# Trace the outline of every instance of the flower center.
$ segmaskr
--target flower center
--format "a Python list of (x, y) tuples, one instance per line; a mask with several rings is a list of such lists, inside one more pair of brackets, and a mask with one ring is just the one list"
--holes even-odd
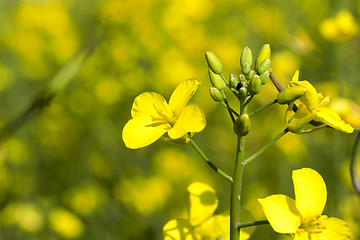
[(325, 225), (323, 225), (323, 222), (321, 218), (318, 218), (314, 219), (304, 219), (301, 224), (300, 229), (302, 229), (310, 234), (316, 234), (320, 233), (325, 229), (326, 229)]
[(155, 104), (153, 105), (155, 109), (159, 116), (152, 116), (154, 121), (160, 121), (166, 123), (170, 128), (174, 125), (175, 121), (175, 120), (172, 114), (166, 113), (159, 107)]

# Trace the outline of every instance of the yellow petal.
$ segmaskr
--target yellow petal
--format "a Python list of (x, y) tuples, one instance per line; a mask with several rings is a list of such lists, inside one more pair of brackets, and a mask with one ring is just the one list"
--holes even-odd
[(272, 195), (263, 199), (258, 199), (263, 208), (264, 213), (270, 224), (275, 231), (279, 233), (295, 233), (301, 224), (301, 215), (296, 208), (294, 200), (284, 195), (280, 194), (278, 195)]
[(350, 124), (348, 124), (340, 118), (340, 116), (332, 109), (324, 107), (321, 107), (323, 108), (319, 108), (316, 112), (316, 115), (321, 121), (330, 126), (340, 131), (347, 133), (351, 133), (355, 130), (354, 129)]
[(169, 101), (169, 106), (175, 117), (178, 117), (181, 113), (188, 102), (200, 85), (201, 85), (199, 81), (195, 79), (184, 80), (180, 85), (179, 84), (172, 94)]
[(207, 220), (212, 216), (218, 205), (218, 200), (215, 194), (215, 190), (206, 184), (199, 182), (194, 182), (187, 188), (190, 193), (190, 208), (189, 221), (192, 226), (196, 226), (202, 223)]
[(343, 240), (351, 239), (350, 238), (350, 231), (345, 221), (342, 220), (334, 217), (328, 218), (325, 216), (321, 216), (320, 220), (323, 226), (325, 226), (321, 233), (316, 234), (312, 234), (312, 238), (313, 240), (313, 235), (319, 237), (319, 239)]
[(230, 233), (230, 217), (228, 213), (226, 214), (216, 215), (211, 217), (205, 222), (195, 229), (195, 231), (201, 235), (201, 236), (213, 239), (221, 238), (222, 239), (226, 239), (226, 237), (229, 237)]
[(143, 117), (139, 117), (129, 120), (125, 125), (123, 129), (122, 136), (124, 142), (127, 147), (133, 149), (141, 148), (151, 144), (160, 138), (169, 128), (169, 126), (163, 123), (159, 122), (154, 122), (151, 116), (144, 116)]
[(173, 127), (168, 133), (170, 138), (175, 139), (179, 138), (190, 132), (191, 133), (198, 132), (202, 131), (205, 127), (206, 125), (206, 121), (204, 113), (196, 106), (192, 105), (190, 105), (185, 108), (176, 121)]
[(202, 239), (198, 236), (190, 231), (190, 224), (187, 220), (183, 219), (173, 219), (166, 223), (163, 228), (163, 234), (164, 240), (197, 240)]
[(309, 233), (301, 229), (295, 234), (295, 236), (293, 240), (312, 240), (314, 239), (310, 239), (310, 237)]
[(303, 168), (298, 170), (294, 170), (292, 174), (292, 180), (293, 178), (295, 196), (296, 206), (302, 215), (304, 219), (308, 219), (320, 217), (326, 203), (327, 196), (327, 192), (325, 183), (321, 175), (314, 170), (309, 168)]
[(305, 104), (310, 111), (314, 110), (317, 107), (318, 103), (318, 94), (315, 88), (307, 81), (300, 81), (299, 80), (298, 85), (302, 86), (306, 88), (306, 90), (305, 94), (301, 97), (300, 96), (300, 101)]
[(131, 113), (132, 117), (135, 118), (145, 116), (161, 117), (163, 116), (159, 115), (159, 111), (167, 115), (172, 116), (172, 114), (168, 105), (165, 99), (160, 94), (153, 92), (144, 92), (136, 97), (132, 106)]

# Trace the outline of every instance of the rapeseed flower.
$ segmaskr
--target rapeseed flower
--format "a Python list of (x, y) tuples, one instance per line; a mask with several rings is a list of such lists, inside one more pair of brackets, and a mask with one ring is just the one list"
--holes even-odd
[[(173, 219), (166, 223), (163, 229), (164, 240), (216, 240), (218, 239), (229, 240), (230, 236), (230, 218), (229, 213), (225, 213), (217, 215), (213, 215), (218, 205), (218, 200), (215, 194), (215, 190), (206, 184), (199, 182), (194, 182), (187, 188), (190, 193), (190, 204), (189, 219)], [(241, 230), (240, 240), (246, 240), (251, 237), (249, 233)]]
[[(347, 133), (352, 133), (354, 130), (352, 126), (341, 119), (339, 115), (332, 109), (324, 106), (329, 102), (329, 97), (324, 97), (319, 93), (316, 90), (308, 81), (298, 81), (299, 71), (296, 71), (292, 79), (289, 83), (289, 87), (295, 87), (302, 86), (306, 91), (300, 98), (294, 102), (290, 103), (286, 112), (285, 120), (288, 125), (288, 129), (292, 132), (297, 133), (303, 133), (310, 132), (317, 129), (322, 127), (329, 126), (340, 131)], [(304, 128), (312, 121), (318, 122), (318, 126), (311, 126), (308, 128)], [(296, 104), (298, 109), (293, 115), (292, 113), (294, 110), (294, 104)]]
[(350, 239), (350, 232), (348, 226), (343, 220), (325, 215), (321, 215), (327, 200), (327, 192), (325, 182), (319, 173), (312, 169), (308, 168), (298, 169), (293, 171), (292, 176), (295, 194), (295, 200), (283, 194), (272, 195), (263, 199), (258, 199), (271, 226), (277, 233), (288, 234), (296, 240), (308, 240), (312, 239), (331, 240), (341, 240)]
[(135, 149), (149, 145), (157, 140), (166, 133), (167, 133), (171, 140), (175, 140), (188, 142), (193, 133), (202, 131), (206, 124), (205, 115), (197, 106), (191, 105), (185, 106), (200, 85), (199, 80), (190, 79), (183, 82), (175, 89), (170, 98), (169, 103), (167, 103), (163, 96), (154, 92), (144, 92), (135, 98), (131, 111), (132, 119), (127, 122), (123, 129), (122, 136), (124, 143), (128, 148)]

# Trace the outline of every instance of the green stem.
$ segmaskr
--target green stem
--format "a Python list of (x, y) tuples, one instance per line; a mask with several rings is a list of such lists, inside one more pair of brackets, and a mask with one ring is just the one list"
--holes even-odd
[(358, 176), (357, 163), (358, 149), (360, 142), (360, 131), (357, 135), (352, 151), (351, 157), (350, 168), (350, 174), (353, 186), (358, 195), (360, 195), (360, 184)]
[(238, 224), (237, 227), (239, 229), (243, 228), (248, 227), (259, 225), (269, 224), (268, 220), (261, 220), (263, 221), (258, 221), (243, 223)]
[(253, 112), (249, 114), (249, 116), (250, 118), (259, 112), (267, 108), (276, 103), (277, 103), (277, 100), (276, 99), (264, 105)]
[(198, 153), (212, 169), (227, 180), (232, 183), (233, 181), (232, 177), (228, 175), (220, 169), (213, 163), (209, 160), (209, 159), (202, 151), (193, 140), (194, 139), (190, 139), (190, 143), (193, 147)]
[[(232, 185), (231, 191), (230, 220), (230, 240), (240, 240), (240, 232), (237, 226), (240, 222), (240, 216), (241, 198), (241, 194), (243, 175), (245, 164), (244, 165), (245, 136), (238, 136), (237, 141), (237, 148), (235, 168), (233, 179), (234, 181)], [(245, 107), (241, 101), (240, 106), (240, 115), (245, 113), (246, 111)]]
[(245, 160), (244, 159), (244, 164), (246, 165), (262, 153), (266, 150), (279, 139), (286, 134), (290, 130), (287, 128), (285, 129), (275, 137), (268, 143), (265, 145), (257, 152)]

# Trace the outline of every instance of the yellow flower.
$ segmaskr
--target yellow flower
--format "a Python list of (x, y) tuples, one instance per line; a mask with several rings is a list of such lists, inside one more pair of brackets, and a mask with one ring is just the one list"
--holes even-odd
[[(286, 112), (285, 120), (288, 125), (288, 129), (292, 132), (297, 133), (304, 133), (313, 131), (322, 127), (329, 126), (340, 131), (347, 133), (352, 133), (354, 130), (352, 126), (341, 119), (339, 115), (332, 109), (324, 106), (329, 102), (329, 97), (324, 97), (319, 93), (317, 93), (316, 89), (307, 81), (298, 81), (299, 71), (296, 71), (292, 79), (289, 83), (289, 87), (296, 87), (301, 86), (306, 89), (305, 93), (297, 100), (294, 102), (290, 103)], [(314, 121), (318, 124), (317, 126), (309, 125), (310, 121)], [(298, 107), (297, 111), (294, 113), (294, 105), (295, 103)], [(311, 127), (305, 128), (306, 125)]]
[[(230, 218), (229, 213), (225, 213), (218, 215), (213, 215), (218, 205), (218, 200), (213, 189), (209, 186), (200, 182), (194, 182), (187, 188), (190, 193), (190, 204), (189, 219), (173, 219), (166, 223), (163, 229), (164, 240), (214, 240), (218, 239), (229, 240), (230, 234)], [(245, 240), (250, 238), (250, 233), (241, 230), (240, 240)]]
[(350, 239), (350, 232), (346, 223), (342, 220), (337, 218), (331, 217), (330, 218), (325, 215), (321, 215), (327, 200), (327, 192), (325, 183), (321, 175), (314, 170), (309, 168), (302, 168), (304, 169), (294, 170), (292, 176), (295, 194), (295, 200), (282, 194), (272, 195), (263, 199), (258, 199), (270, 224), (274, 230), (279, 233), (291, 235), (296, 240), (324, 239), (333, 240), (341, 240)]
[(321, 23), (319, 27), (320, 32), (323, 36), (325, 38), (328, 40), (336, 42), (343, 42), (347, 41), (351, 39), (358, 34), (358, 26), (353, 16), (349, 11), (345, 10), (344, 10), (338, 13), (334, 18), (330, 18), (326, 19), (322, 22)]
[(185, 106), (200, 85), (198, 80), (191, 79), (183, 82), (175, 89), (171, 96), (168, 104), (162, 96), (154, 92), (144, 92), (135, 98), (131, 111), (132, 119), (127, 122), (123, 129), (122, 136), (124, 143), (128, 148), (135, 149), (147, 146), (156, 141), (167, 132), (170, 139), (179, 140), (185, 137), (185, 141), (189, 141), (189, 138), (193, 133), (202, 131), (206, 124), (205, 115), (197, 106), (191, 105)]

